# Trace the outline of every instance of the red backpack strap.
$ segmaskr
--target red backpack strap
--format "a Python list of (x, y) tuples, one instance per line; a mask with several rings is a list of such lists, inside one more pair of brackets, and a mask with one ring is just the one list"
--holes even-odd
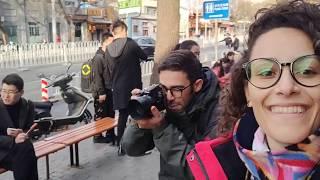
[(223, 137), (219, 137), (213, 140), (200, 142), (196, 144), (194, 149), (187, 155), (187, 158), (188, 164), (196, 180), (211, 180), (215, 179), (220, 180), (226, 180), (228, 179), (222, 167), (213, 150), (215, 147), (228, 141), (232, 138), (232, 134), (227, 135), (229, 136)]

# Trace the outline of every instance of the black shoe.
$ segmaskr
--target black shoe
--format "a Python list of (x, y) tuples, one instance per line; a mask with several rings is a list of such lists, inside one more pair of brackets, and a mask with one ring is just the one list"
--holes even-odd
[(116, 136), (115, 135), (111, 133), (107, 133), (105, 136), (105, 138), (111, 139), (110, 140), (110, 142), (112, 142), (113, 147), (116, 143)]
[(125, 151), (123, 149), (121, 145), (118, 147), (118, 156), (124, 156), (125, 155)]
[(96, 143), (108, 143), (112, 142), (112, 138), (110, 137), (98, 136), (94, 136), (93, 138), (93, 142)]

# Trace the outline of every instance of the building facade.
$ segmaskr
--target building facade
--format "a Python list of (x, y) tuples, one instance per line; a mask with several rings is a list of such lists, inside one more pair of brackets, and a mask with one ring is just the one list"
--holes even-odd
[[(135, 37), (146, 36), (151, 37), (155, 39), (156, 37), (156, 30), (157, 26), (156, 22), (157, 18), (157, 0), (136, 0), (132, 1), (126, 0), (120, 0), (119, 15), (119, 17), (125, 21), (128, 27), (128, 36), (131, 37)], [(121, 2), (126, 5), (122, 6), (121, 7)]]
[[(6, 37), (8, 42), (19, 43), (35, 43), (52, 41), (52, 10), (51, 1), (35, 0), (13, 0), (9, 1), (5, 0), (0, 0), (0, 8), (1, 26)], [(55, 16), (56, 22), (56, 33), (57, 41), (63, 41), (67, 40), (68, 36), (68, 24), (65, 18), (64, 12), (58, 0), (54, 6), (56, 10)]]
[[(118, 15), (114, 8), (116, 0), (91, 0), (87, 2), (82, 2), (82, 0), (4, 0), (0, 0), (0, 43), (4, 41), (16, 43), (31, 43), (54, 42), (60, 42), (81, 41), (100, 40), (101, 34), (109, 28), (113, 19)], [(56, 22), (54, 27), (52, 26), (52, 22)], [(55, 32), (51, 29), (56, 26)]]

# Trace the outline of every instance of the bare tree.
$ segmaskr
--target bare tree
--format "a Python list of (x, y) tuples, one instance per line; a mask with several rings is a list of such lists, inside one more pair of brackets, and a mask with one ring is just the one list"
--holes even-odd
[(153, 72), (150, 81), (151, 84), (156, 83), (159, 81), (158, 73), (157, 71), (158, 65), (162, 62), (164, 57), (170, 52), (179, 41), (179, 29), (180, 15), (179, 11), (180, 7), (180, 1), (178, 0), (158, 0), (157, 3), (157, 28), (155, 54), (155, 63), (153, 68)]
[[(1, 39), (3, 44), (6, 45), (7, 43), (7, 34), (5, 30), (1, 25), (0, 23), (0, 33), (1, 35), (0, 39)], [(2, 45), (1, 42), (0, 45)]]

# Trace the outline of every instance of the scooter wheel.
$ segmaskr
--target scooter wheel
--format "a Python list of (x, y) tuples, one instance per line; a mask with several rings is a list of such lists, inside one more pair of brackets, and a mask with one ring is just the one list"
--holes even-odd
[(83, 116), (83, 120), (85, 123), (86, 124), (90, 123), (93, 117), (90, 111), (86, 109), (84, 112)]

